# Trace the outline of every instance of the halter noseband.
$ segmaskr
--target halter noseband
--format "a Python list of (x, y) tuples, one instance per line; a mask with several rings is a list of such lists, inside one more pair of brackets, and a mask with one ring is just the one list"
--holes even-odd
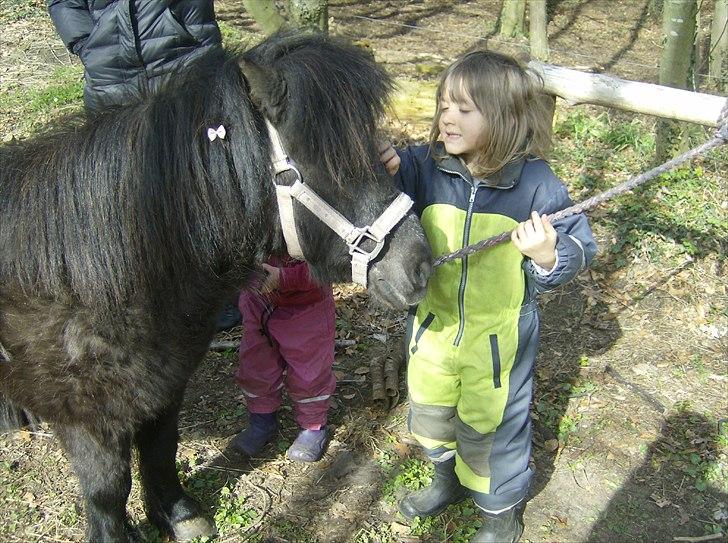
[[(326, 202), (307, 185), (302, 180), (302, 176), (284, 150), (278, 133), (274, 126), (266, 119), (271, 145), (271, 155), (274, 171), (274, 180), (282, 230), (288, 253), (295, 258), (304, 259), (296, 229), (293, 208), (293, 199), (296, 199), (342, 238), (348, 246), (352, 264), (352, 281), (367, 287), (367, 271), (369, 262), (377, 257), (384, 245), (384, 238), (405, 215), (413, 205), (412, 199), (402, 192), (371, 225), (360, 227), (354, 225)], [(296, 176), (295, 182), (289, 186), (276, 183), (277, 175), (285, 171), (293, 171)], [(371, 240), (376, 244), (371, 251), (367, 251), (360, 246), (365, 240)]]

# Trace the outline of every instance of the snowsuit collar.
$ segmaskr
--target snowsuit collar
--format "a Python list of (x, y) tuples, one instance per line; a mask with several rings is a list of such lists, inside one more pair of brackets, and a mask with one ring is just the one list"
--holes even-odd
[(500, 170), (492, 174), (486, 178), (474, 178), (468, 169), (459, 157), (448, 154), (445, 150), (444, 146), (441, 142), (437, 142), (435, 147), (436, 163), (439, 170), (458, 175), (469, 182), (481, 184), (492, 188), (503, 189), (512, 189), (518, 182), (526, 160), (525, 158), (518, 158), (508, 163)]

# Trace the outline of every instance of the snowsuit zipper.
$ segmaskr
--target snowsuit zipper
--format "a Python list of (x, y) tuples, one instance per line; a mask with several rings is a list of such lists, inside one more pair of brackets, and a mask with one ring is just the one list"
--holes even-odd
[[(467, 279), (468, 256), (464, 256), (462, 260), (461, 278), (459, 288), (458, 297), (459, 327), (453, 343), (454, 346), (458, 346), (462, 338), (464, 331), (465, 322), (464, 299), (464, 295)], [(464, 247), (469, 245), (469, 238), (472, 219), (474, 201), (477, 189), (477, 184), (468, 182), (471, 186), (471, 191), (465, 220), (462, 245)]]

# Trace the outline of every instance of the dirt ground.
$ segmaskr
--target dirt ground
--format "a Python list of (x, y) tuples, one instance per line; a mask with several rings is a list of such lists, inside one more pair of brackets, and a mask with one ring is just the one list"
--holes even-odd
[[(728, 316), (726, 309), (725, 241), (694, 238), (709, 249), (670, 268), (635, 250), (626, 255), (628, 266), (614, 267), (613, 232), (599, 225), (600, 211), (591, 217), (602, 252), (602, 263), (569, 285), (542, 298), (542, 344), (536, 367), (536, 388), (532, 411), (535, 421), (533, 461), (538, 474), (525, 515), (524, 542), (663, 542), (702, 537), (728, 525), (728, 431), (718, 424), (728, 416)], [(284, 451), (297, 433), (290, 416), (284, 416), (281, 438), (259, 458), (243, 459), (227, 449), (228, 441), (246, 424), (244, 402), (233, 380), (238, 355), (232, 350), (211, 352), (191, 382), (180, 419), (179, 472), (188, 488), (218, 515), (218, 524), (228, 523), (226, 489), (234, 489), (254, 514), (242, 529), (221, 534), (220, 541), (414, 542), (442, 540), (411, 535), (391, 500), (383, 499), (392, 473), (381, 459), (397, 467), (420, 455), (405, 431), (407, 408), (403, 366), (399, 377), (399, 401), (389, 409), (372, 400), (371, 363), (389, 359), (402, 364), (404, 317), (375, 307), (360, 288), (337, 284), (337, 350), (335, 368), (339, 384), (330, 415), (334, 438), (322, 462), (303, 466), (286, 461)], [(366, 45), (403, 86), (432, 85), (438, 71), (460, 53), (477, 44), (520, 55), (526, 42), (502, 39), (495, 32), (501, 1), (378, 1), (332, 0), (330, 30)], [(0, 500), (4, 511), (0, 531), (1, 541), (77, 541), (83, 539), (83, 516), (75, 479), (49, 428), (0, 437)], [(648, 14), (648, 0), (557, 0), (549, 2), (551, 62), (568, 67), (601, 71), (626, 79), (657, 82), (661, 24)], [(60, 44), (47, 20), (39, 16), (16, 19), (0, 32), (0, 92), (42, 84), (55, 68), (75, 63)], [(255, 41), (262, 36), (238, 0), (216, 2), (219, 20)], [(395, 140), (422, 140), (428, 129), (426, 112), (389, 119), (388, 129)], [(136, 482), (129, 503), (129, 513), (147, 539), (159, 540), (144, 518)], [(9, 111), (2, 111), (0, 137), (9, 138), (20, 121)], [(238, 339), (239, 329), (219, 335), (218, 341)], [(17, 9), (18, 2), (0, 0), (0, 9)], [(695, 475), (712, 469), (712, 478)], [(719, 535), (709, 541), (728, 541)]]

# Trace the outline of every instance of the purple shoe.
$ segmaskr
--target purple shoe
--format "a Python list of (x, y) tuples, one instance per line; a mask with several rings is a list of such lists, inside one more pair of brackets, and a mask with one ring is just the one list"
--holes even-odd
[(294, 442), (289, 448), (287, 452), (287, 456), (291, 461), (306, 462), (316, 462), (322, 457), (326, 449), (329, 437), (329, 433), (326, 427), (319, 430), (314, 430), (302, 429)]
[(278, 431), (277, 412), (260, 414), (256, 413), (251, 413), (249, 417), (249, 426), (238, 434), (231, 442), (231, 447), (249, 456), (253, 456), (257, 454), (274, 438)]

